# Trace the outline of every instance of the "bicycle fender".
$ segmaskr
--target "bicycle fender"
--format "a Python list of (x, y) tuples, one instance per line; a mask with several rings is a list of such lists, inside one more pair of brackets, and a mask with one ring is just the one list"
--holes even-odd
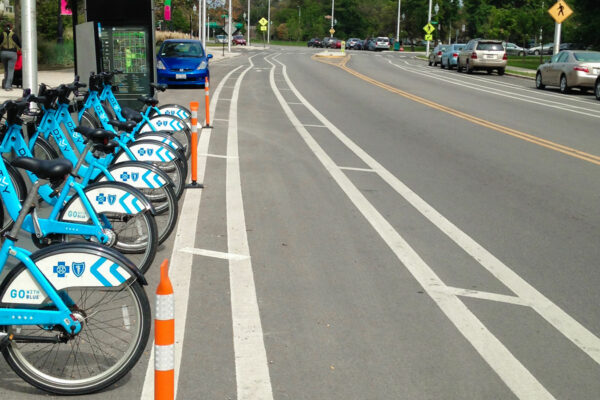
[[(132, 280), (139, 280), (143, 285), (147, 284), (146, 279), (132, 263), (113, 249), (89, 243), (72, 243), (53, 246), (34, 252), (31, 257), (41, 272), (57, 291), (77, 287), (119, 287), (127, 284)], [(4, 293), (0, 300), (1, 304), (25, 304), (38, 305), (44, 303), (48, 296), (26, 267), (21, 263), (10, 272), (0, 287), (0, 293)]]
[[(158, 107), (159, 111), (159, 115), (170, 115), (175, 116), (185, 121), (191, 118), (191, 113), (185, 108), (179, 105), (175, 104), (167, 104)], [(155, 115), (157, 114), (152, 114)]]
[[(159, 162), (169, 162), (178, 157), (174, 153), (175, 150), (163, 143), (152, 140), (142, 139), (144, 140), (136, 140), (135, 142), (128, 144), (130, 150), (138, 161)], [(117, 163), (126, 161), (130, 161), (128, 154), (122, 150), (117, 156), (113, 163)]]
[[(137, 214), (149, 210), (154, 214), (154, 210), (151, 204), (143, 194), (136, 189), (122, 182), (100, 182), (91, 184), (84, 188), (84, 192), (86, 196), (96, 213), (100, 213)], [(89, 215), (80, 197), (77, 193), (70, 199), (62, 210), (59, 218), (64, 221), (75, 222), (84, 222), (89, 219)]]
[(155, 132), (147, 132), (138, 134), (135, 136), (136, 140), (154, 140), (165, 144), (176, 150), (181, 149), (182, 147), (181, 143), (176, 139), (172, 137), (172, 134), (177, 131), (157, 131)]
[[(150, 122), (154, 125), (156, 129), (161, 130), (175, 131), (179, 130), (183, 130), (186, 125), (184, 121), (177, 117), (170, 115), (155, 115), (150, 118)], [(153, 130), (149, 123), (147, 121), (141, 128), (139, 132), (141, 133), (148, 132), (152, 132)]]
[[(172, 183), (171, 179), (164, 172), (154, 165), (137, 161), (128, 161), (108, 166), (108, 170), (114, 179), (118, 182), (122, 182), (139, 189), (152, 189), (159, 188)], [(102, 174), (98, 182), (108, 182), (108, 178)]]

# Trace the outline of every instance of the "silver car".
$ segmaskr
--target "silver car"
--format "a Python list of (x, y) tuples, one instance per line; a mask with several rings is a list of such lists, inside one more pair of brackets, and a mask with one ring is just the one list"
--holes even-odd
[(550, 60), (538, 67), (536, 74), (536, 88), (543, 89), (547, 86), (559, 86), (561, 93), (568, 93), (572, 87), (576, 87), (583, 91), (593, 88), (597, 78), (600, 73), (600, 52), (569, 50), (564, 50), (552, 56)]
[(389, 38), (385, 37), (378, 37), (375, 41), (375, 51), (382, 50), (389, 50), (390, 48), (390, 43)]
[(431, 66), (436, 66), (441, 63), (441, 59), (442, 55), (446, 50), (449, 46), (450, 45), (444, 44), (438, 44), (433, 50), (430, 54), (429, 57), (428, 65)]
[(507, 56), (502, 41), (498, 40), (476, 39), (472, 39), (467, 44), (458, 54), (457, 65), (457, 71), (462, 72), (463, 68), (467, 73), (471, 73), (475, 70), (486, 70), (489, 75), (493, 70), (497, 71), (498, 75), (504, 75), (507, 62)]

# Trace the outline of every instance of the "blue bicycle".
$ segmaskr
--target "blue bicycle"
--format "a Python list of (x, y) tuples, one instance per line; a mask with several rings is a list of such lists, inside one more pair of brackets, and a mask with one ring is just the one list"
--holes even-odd
[[(0, 284), (0, 349), (9, 365), (22, 379), (39, 388), (56, 394), (83, 395), (106, 388), (124, 376), (137, 363), (145, 348), (150, 333), (151, 313), (149, 303), (143, 287), (146, 283), (145, 279), (130, 261), (112, 249), (90, 243), (60, 244), (32, 253), (15, 245), (23, 222), (35, 210), (37, 192), (42, 182), (35, 180), (13, 227), (0, 249), (0, 273), (10, 255), (19, 261)], [(72, 164), (65, 160), (42, 161), (29, 158), (19, 158), (12, 163), (16, 168), (23, 168), (56, 186), (62, 183), (71, 172)]]

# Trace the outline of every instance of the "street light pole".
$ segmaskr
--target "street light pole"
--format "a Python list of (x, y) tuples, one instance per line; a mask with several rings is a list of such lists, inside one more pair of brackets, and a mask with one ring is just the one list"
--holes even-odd
[[(428, 13), (428, 24), (432, 23), (431, 22), (432, 4), (432, 0), (429, 0)], [(431, 41), (427, 40), (426, 49), (426, 56), (429, 57), (430, 46), (430, 42)]]
[(334, 6), (335, 0), (332, 0), (332, 8), (331, 17), (331, 21), (330, 37), (333, 37), (333, 33), (331, 33), (332, 30), (333, 32), (334, 22)]
[(398, 5), (397, 22), (396, 41), (396, 43), (399, 43), (400, 27), (401, 9), (401, 0), (398, 0)]
[(203, 13), (202, 14), (202, 38), (205, 48), (205, 50), (207, 45), (206, 41), (208, 34), (208, 28), (206, 23), (207, 21), (207, 15), (206, 0), (202, 0)]
[(248, 0), (248, 4), (247, 23), (247, 46), (250, 46), (250, 6), (251, 2), (252, 1)]
[(228, 51), (230, 54), (231, 50), (231, 44), (232, 24), (232, 0), (229, 0), (228, 17)]
[(270, 18), (271, 8), (271, 1), (269, 0), (268, 3), (268, 19), (267, 38), (267, 43), (270, 44), (270, 36), (271, 22)]

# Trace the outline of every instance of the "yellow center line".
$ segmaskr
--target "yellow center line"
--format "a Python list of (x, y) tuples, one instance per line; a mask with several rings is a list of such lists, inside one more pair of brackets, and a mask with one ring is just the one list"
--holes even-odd
[(320, 62), (335, 66), (355, 76), (360, 79), (386, 90), (427, 106), (479, 125), (529, 142), (600, 166), (600, 156), (595, 155), (554, 142), (524, 132), (491, 122), (426, 99), (404, 91), (364, 75), (346, 66), (347, 62), (351, 59), (347, 56), (340, 60), (325, 60), (318, 58), (312, 57)]

